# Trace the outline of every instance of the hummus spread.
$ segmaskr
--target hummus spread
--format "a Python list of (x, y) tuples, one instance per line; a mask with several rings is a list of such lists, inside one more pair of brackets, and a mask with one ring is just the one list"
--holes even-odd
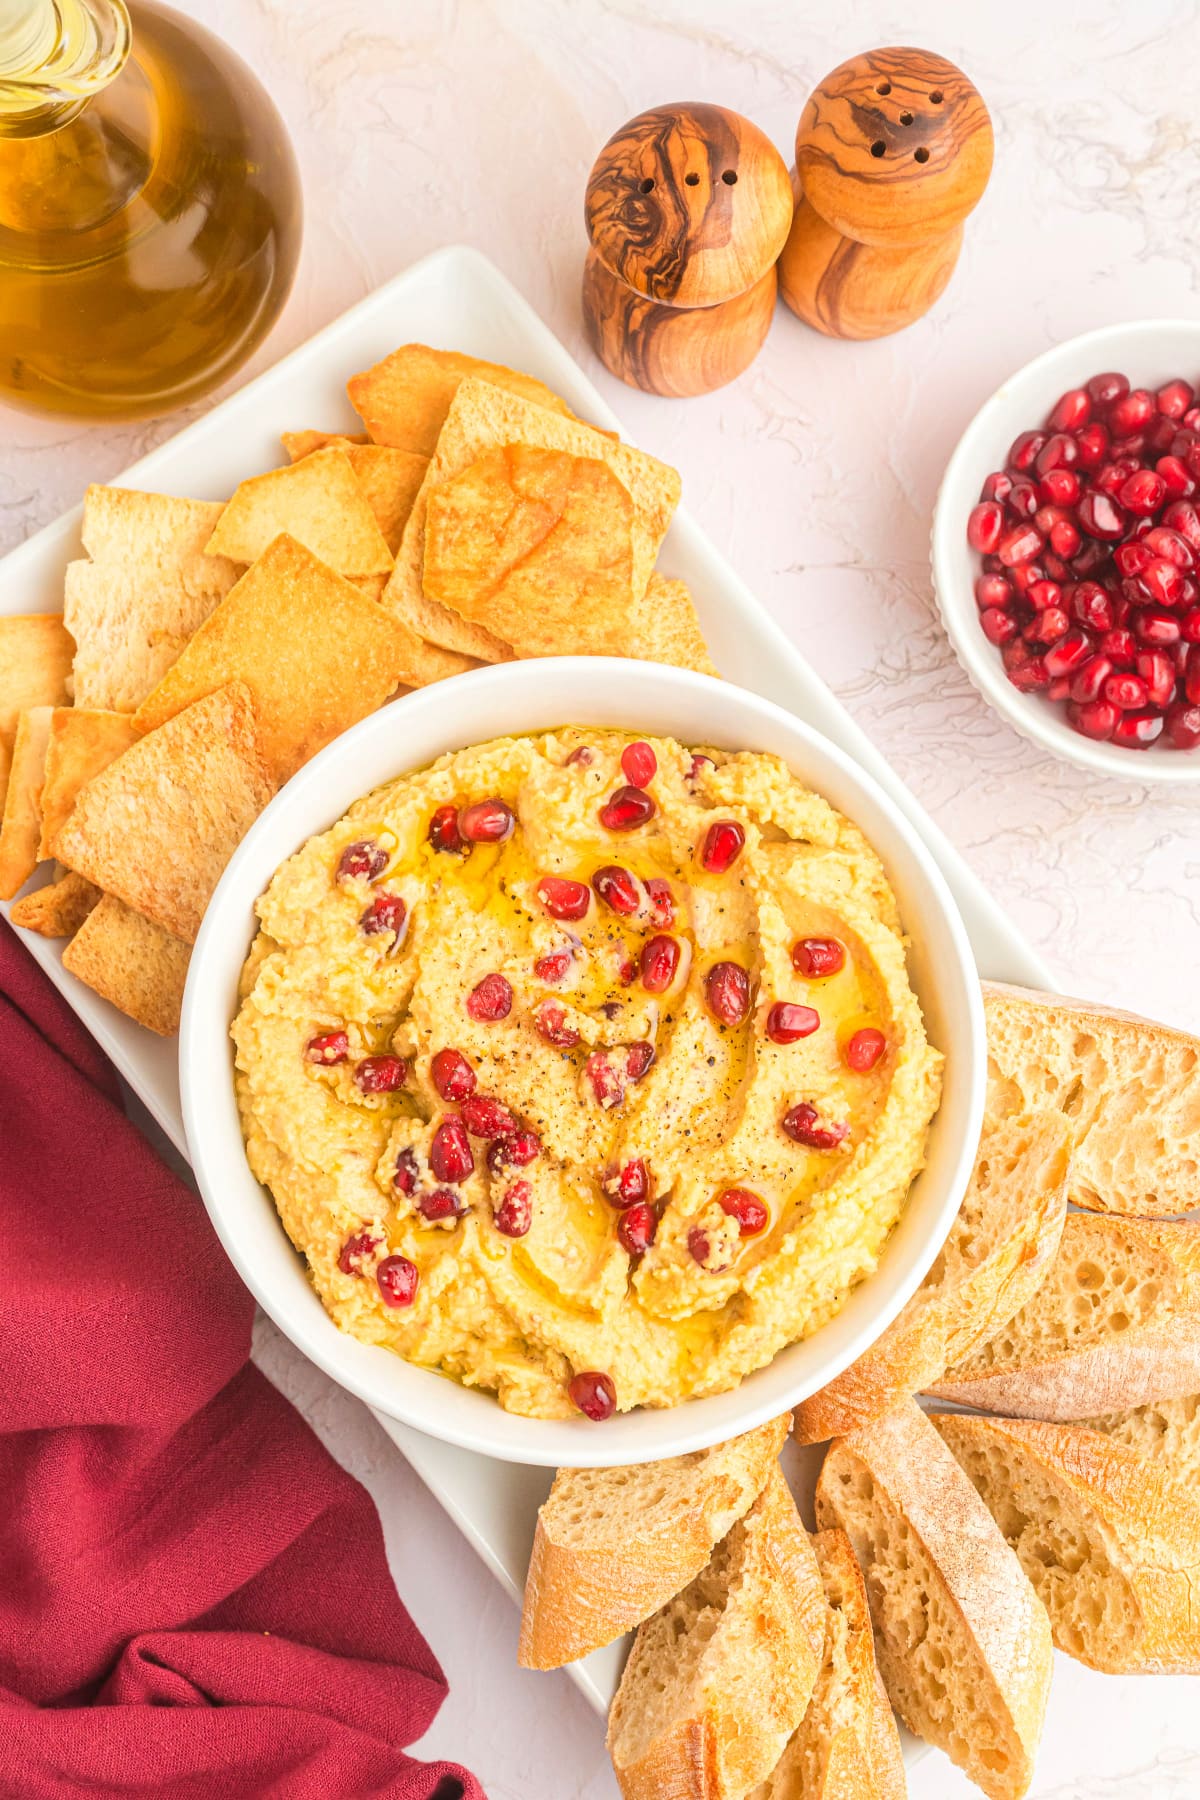
[(542, 1418), (659, 1405), (727, 1389), (832, 1317), (876, 1264), (922, 1162), (941, 1072), (908, 979), (898, 910), (880, 862), (859, 831), (771, 755), (690, 750), (667, 738), (636, 745), (623, 733), (566, 729), (471, 747), (375, 791), (282, 866), (257, 906), (262, 928), (246, 964), (236, 1022), (237, 1087), (249, 1158), (338, 1326), (426, 1368), (495, 1392), (505, 1408)]

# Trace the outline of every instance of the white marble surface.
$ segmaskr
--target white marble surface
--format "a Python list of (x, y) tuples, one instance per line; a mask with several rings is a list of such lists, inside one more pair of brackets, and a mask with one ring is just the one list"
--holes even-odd
[[(455, 239), (478, 245), (510, 276), (605, 389), (633, 437), (682, 468), (687, 505), (870, 733), (1068, 986), (1195, 1027), (1200, 1013), (1200, 797), (1171, 799), (1141, 785), (1106, 783), (1044, 758), (990, 714), (958, 669), (934, 615), (925, 552), (938, 474), (964, 422), (1005, 373), (1060, 338), (1115, 319), (1196, 313), (1200, 259), (1200, 173), (1193, 79), (1200, 55), (1200, 10), (1194, 0), (1095, 0), (1085, 9), (1015, 0), (993, 9), (950, 0), (862, 0), (851, 12), (781, 0), (459, 0), (190, 0), (188, 10), (233, 41), (266, 77), (295, 135), (307, 191), (307, 240), (298, 283), (285, 315), (251, 368), (266, 365), (419, 254)], [(737, 385), (706, 399), (676, 404), (634, 394), (595, 369), (583, 342), (577, 302), (584, 176), (599, 145), (631, 112), (666, 99), (711, 98), (751, 114), (787, 153), (801, 104), (816, 79), (854, 50), (887, 42), (918, 42), (961, 61), (982, 87), (997, 124), (997, 166), (950, 289), (933, 315), (902, 335), (868, 346), (830, 344), (781, 311), (761, 359)], [(566, 1678), (516, 1671), (517, 1613), (367, 1414), (263, 1325), (257, 1357), (377, 1499), (401, 1591), (447, 1667), (453, 1692), (423, 1748), (469, 1762), (495, 1800), (615, 1800), (599, 1724)], [(1037, 1800), (1192, 1800), (1200, 1791), (1200, 1690), (1194, 1682), (1104, 1679), (1060, 1658), (1035, 1793)], [(0, 410), (0, 553), (179, 426), (179, 419), (114, 431), (42, 423)], [(919, 1800), (957, 1800), (976, 1791), (936, 1755), (913, 1778)]]

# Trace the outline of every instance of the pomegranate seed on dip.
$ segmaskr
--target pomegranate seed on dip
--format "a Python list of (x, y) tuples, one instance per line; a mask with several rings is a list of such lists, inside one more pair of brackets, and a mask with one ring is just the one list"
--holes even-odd
[[(236, 1023), (237, 1087), (250, 1165), (267, 1187), (328, 1311), (344, 1331), (494, 1395), (522, 1415), (604, 1421), (615, 1412), (724, 1391), (826, 1322), (875, 1266), (923, 1161), (942, 1071), (907, 975), (901, 924), (883, 868), (859, 831), (771, 755), (697, 750), (665, 738), (571, 729), (477, 745), (375, 791), (281, 866), (257, 906), (262, 930), (247, 962)], [(1095, 702), (1116, 708), (1134, 690), (1100, 688)]]

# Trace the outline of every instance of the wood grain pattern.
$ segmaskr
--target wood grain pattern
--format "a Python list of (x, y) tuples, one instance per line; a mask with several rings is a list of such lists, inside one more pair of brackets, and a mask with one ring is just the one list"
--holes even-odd
[(796, 169), (809, 203), (837, 231), (860, 242), (881, 245), (914, 245), (942, 237), (959, 226), (981, 198), (993, 164), (993, 132), (981, 95), (962, 71), (944, 58), (919, 49), (892, 47), (873, 51), (844, 62), (819, 84), (803, 109), (796, 136)]
[(804, 197), (797, 202), (792, 228), (777, 266), (781, 298), (804, 322), (830, 336), (857, 340), (872, 339), (898, 331), (922, 316), (939, 298), (955, 268), (962, 243), (962, 227), (916, 248), (862, 244), (842, 235), (824, 221)]
[(787, 167), (772, 143), (754, 124), (734, 112), (704, 102), (652, 108), (627, 122), (605, 145), (592, 168), (586, 191), (585, 216), (590, 242), (609, 271), (640, 295), (676, 307), (711, 306), (730, 299), (758, 283), (779, 255), (791, 224), (792, 201)]
[(593, 251), (589, 252), (583, 276), (583, 310), (590, 343), (610, 371), (631, 386), (662, 395), (687, 398), (721, 387), (741, 374), (759, 351), (772, 321), (777, 288), (776, 268), (772, 264), (751, 288), (727, 301), (708, 308), (671, 307), (649, 300), (618, 279)]

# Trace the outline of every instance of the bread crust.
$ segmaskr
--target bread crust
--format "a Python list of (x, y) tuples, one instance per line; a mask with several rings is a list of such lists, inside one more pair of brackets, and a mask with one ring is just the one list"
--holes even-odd
[[(1110, 1673), (1200, 1673), (1200, 1506), (1191, 1487), (1163, 1467), (1081, 1425), (934, 1413), (931, 1420), (970, 1475), (971, 1450), (991, 1447), (1018, 1470), (1029, 1469), (1051, 1487), (1068, 1522), (1074, 1517), (1099, 1544), (1111, 1575), (1110, 1587), (1129, 1595), (1138, 1626), (1130, 1641), (1120, 1642), (1086, 1611), (1068, 1627), (1051, 1609), (1057, 1646), (1093, 1668)], [(1034, 1586), (1080, 1580), (1079, 1571), (1050, 1569), (1043, 1558), (1031, 1553), (1024, 1560)], [(998, 1496), (979, 1490), (1004, 1524)], [(1017, 1511), (1030, 1497), (1017, 1495)]]

